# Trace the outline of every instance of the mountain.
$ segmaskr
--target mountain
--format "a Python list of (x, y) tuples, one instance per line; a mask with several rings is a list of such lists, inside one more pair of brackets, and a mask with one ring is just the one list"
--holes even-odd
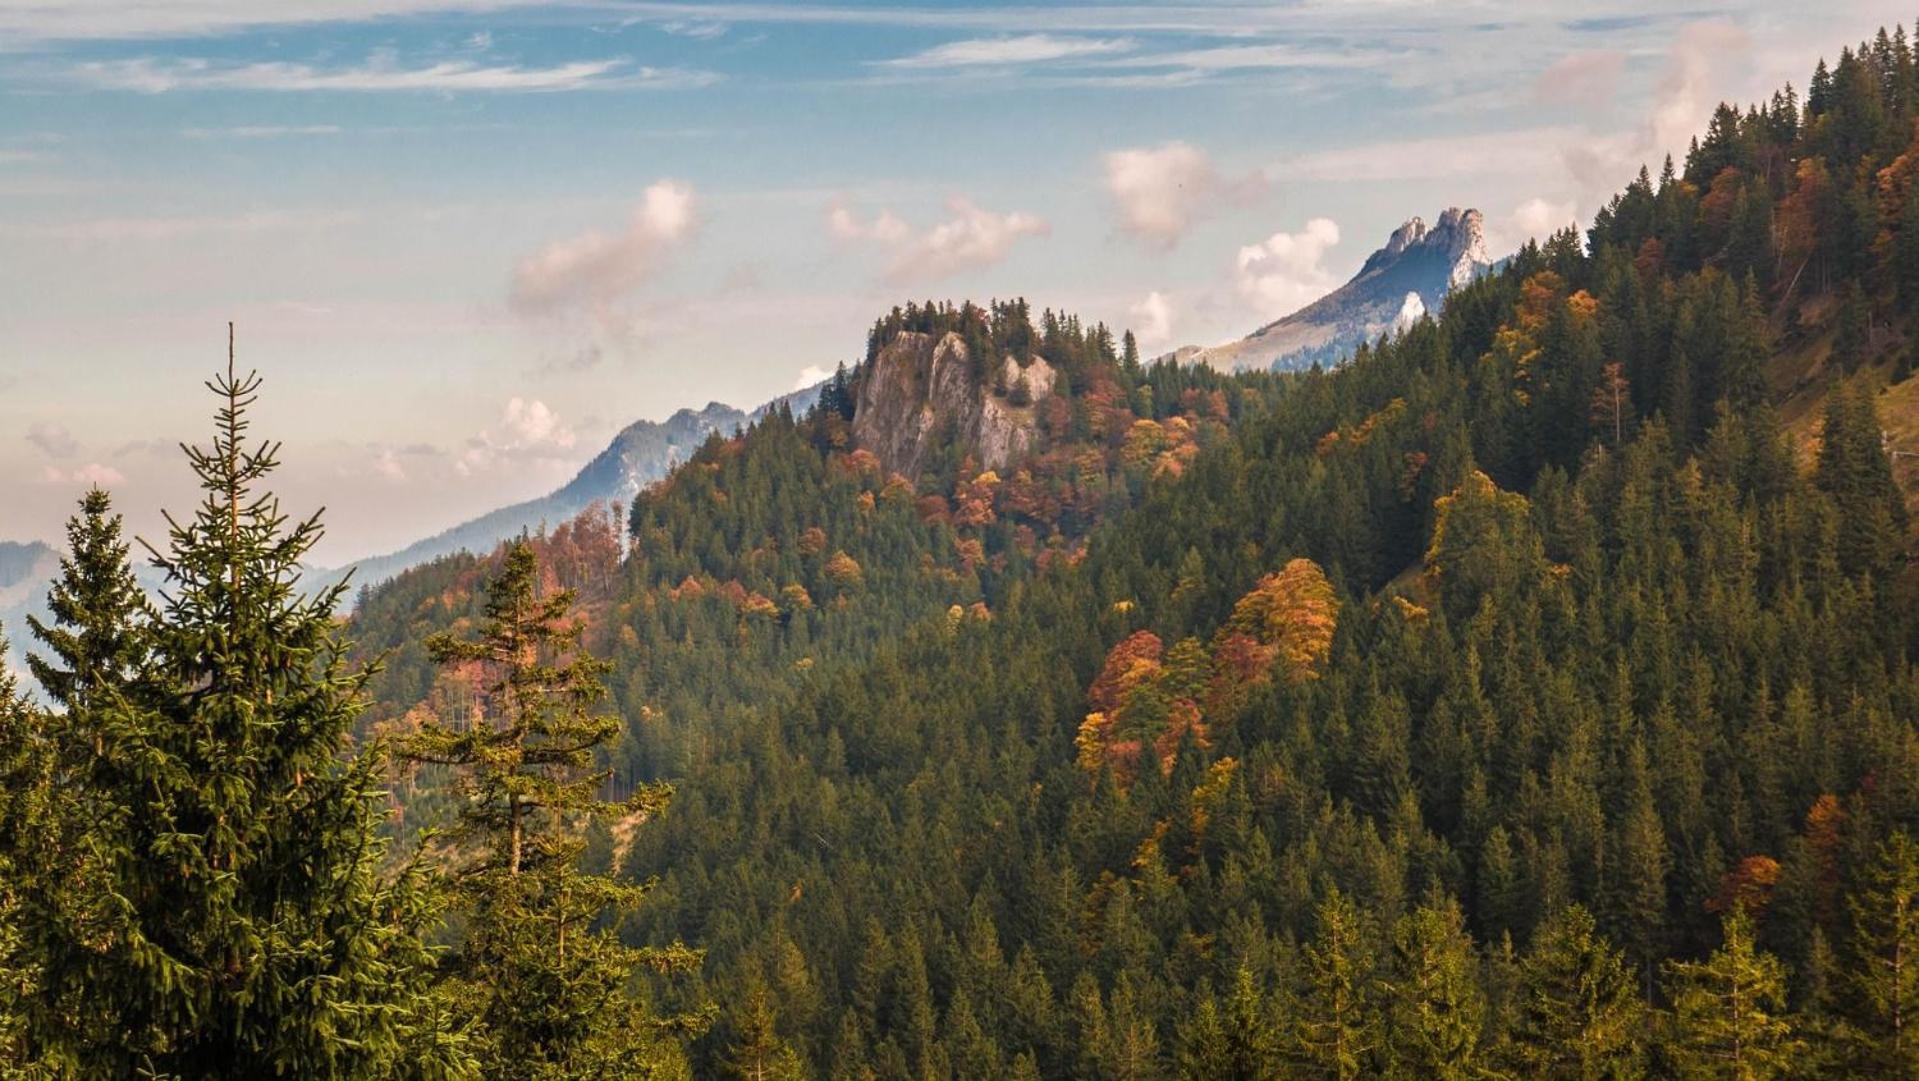
[(1240, 340), (1210, 348), (1184, 349), (1176, 356), (1181, 362), (1204, 363), (1223, 370), (1261, 369), (1304, 370), (1317, 363), (1326, 368), (1347, 358), (1359, 344), (1376, 339), (1383, 333), (1408, 327), (1426, 313), (1436, 314), (1447, 294), (1492, 269), (1483, 234), (1483, 214), (1475, 209), (1448, 208), (1431, 227), (1417, 216), (1395, 229), (1385, 246), (1371, 254), (1357, 275), (1334, 292)]
[(664, 478), (712, 434), (734, 432), (782, 405), (802, 413), (819, 398), (818, 384), (775, 399), (748, 413), (720, 402), (709, 402), (702, 410), (681, 409), (664, 421), (637, 421), (624, 429), (565, 485), (548, 495), (489, 512), (390, 554), (368, 558), (337, 569), (313, 572), (305, 581), (310, 588), (324, 588), (352, 574), (356, 586), (378, 585), (406, 570), (461, 551), (487, 553), (503, 540), (571, 520), (594, 503), (607, 502), (624, 507), (646, 486)]
[(59, 554), (50, 546), (41, 542), (22, 542), (0, 541), (0, 632), (7, 640), (8, 648), (1, 662), (17, 670), (24, 670), (24, 649), (29, 637), (26, 617), (31, 614), (45, 616), (46, 587), (59, 572)]

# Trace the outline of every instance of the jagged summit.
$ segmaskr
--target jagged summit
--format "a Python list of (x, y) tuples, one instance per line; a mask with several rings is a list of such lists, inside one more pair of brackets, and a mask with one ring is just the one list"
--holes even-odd
[(1303, 369), (1317, 363), (1328, 365), (1344, 360), (1361, 342), (1410, 325), (1427, 312), (1437, 313), (1447, 293), (1486, 272), (1492, 264), (1483, 235), (1484, 215), (1476, 209), (1446, 208), (1431, 227), (1420, 217), (1412, 217), (1392, 232), (1385, 245), (1368, 257), (1358, 274), (1339, 289), (1240, 340), (1215, 347), (1185, 351), (1181, 359), (1229, 370), (1254, 368)]

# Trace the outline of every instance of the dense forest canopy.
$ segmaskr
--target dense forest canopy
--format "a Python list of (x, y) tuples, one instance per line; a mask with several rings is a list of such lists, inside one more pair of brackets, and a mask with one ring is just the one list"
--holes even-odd
[[(83, 508), (37, 673), (65, 709), (41, 712), (0, 685), (0, 1068), (32, 1076), (608, 1075), (895, 1078), (1919, 1076), (1919, 713), (1911, 504), (1886, 433), (1914, 421), (1919, 285), (1919, 71), (1903, 27), (1820, 63), (1806, 91), (1719, 112), (1683, 161), (1643, 172), (1581, 235), (1568, 229), (1451, 295), (1443, 311), (1328, 372), (1237, 376), (1140, 360), (1130, 337), (1016, 302), (905, 305), (875, 322), (864, 363), (833, 377), (817, 408), (717, 437), (631, 506), (592, 513), (492, 555), (447, 558), (363, 594), (345, 635), (289, 585), (313, 529), (248, 494), (273, 464), (238, 438), (251, 383), (229, 374), (219, 440), (194, 458), (210, 500), (162, 558), (178, 589), (159, 609), (137, 597), (105, 498)], [(1033, 454), (993, 471), (957, 443), (911, 478), (888, 472), (852, 435), (860, 387), (900, 334), (957, 335), (983, 394), (1013, 399), (1000, 359), (1057, 369)]]

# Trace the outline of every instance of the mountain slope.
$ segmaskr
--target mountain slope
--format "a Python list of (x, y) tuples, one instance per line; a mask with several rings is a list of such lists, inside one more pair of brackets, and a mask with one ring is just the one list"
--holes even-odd
[(23, 671), (25, 651), (29, 638), (27, 615), (45, 615), (46, 588), (59, 572), (59, 554), (46, 543), (0, 541), (0, 632), (7, 639), (8, 649), (0, 662)]
[(1260, 369), (1303, 370), (1317, 363), (1326, 367), (1345, 359), (1357, 346), (1390, 331), (1403, 329), (1426, 313), (1437, 313), (1447, 293), (1485, 273), (1491, 266), (1483, 238), (1483, 215), (1476, 209), (1449, 208), (1430, 229), (1421, 218), (1414, 217), (1395, 230), (1384, 247), (1374, 252), (1351, 281), (1311, 304), (1257, 330), (1245, 338), (1215, 347), (1181, 351), (1181, 361), (1205, 363), (1222, 370)]
[(663, 421), (637, 421), (623, 430), (566, 485), (547, 495), (490, 512), (390, 554), (368, 558), (340, 568), (311, 573), (304, 581), (309, 588), (325, 588), (351, 573), (356, 586), (374, 586), (411, 568), (457, 552), (487, 553), (506, 539), (556, 526), (575, 517), (597, 502), (625, 506), (646, 486), (662, 479), (714, 433), (730, 434), (782, 405), (801, 413), (818, 399), (818, 385), (780, 397), (749, 413), (715, 401), (699, 410), (682, 409)]

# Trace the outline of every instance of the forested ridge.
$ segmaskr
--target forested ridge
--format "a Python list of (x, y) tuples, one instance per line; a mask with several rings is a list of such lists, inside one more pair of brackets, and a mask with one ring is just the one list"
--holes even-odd
[[(158, 608), (138, 599), (104, 495), (84, 506), (36, 673), (63, 711), (0, 694), (0, 1070), (28, 1076), (735, 1076), (751, 1078), (1771, 1077), (1919, 1075), (1919, 713), (1911, 511), (1886, 447), (1919, 350), (1919, 72), (1903, 28), (1865, 43), (1759, 107), (1723, 107), (1684, 160), (1641, 175), (1582, 235), (1565, 231), (1451, 295), (1443, 313), (1327, 372), (1245, 377), (1140, 362), (1130, 340), (1022, 302), (908, 305), (875, 322), (864, 363), (834, 378), (816, 409), (717, 438), (623, 512), (589, 515), (492, 555), (448, 558), (362, 595), (346, 636), (288, 584), (314, 529), (249, 496), (273, 464), (234, 428), (253, 386), (229, 372), (219, 438), (195, 458), (209, 501), (161, 554), (177, 592)], [(1000, 357), (1041, 358), (1061, 374), (1036, 455), (994, 472), (956, 446), (914, 477), (890, 475), (850, 435), (859, 382), (900, 334), (958, 335), (988, 382)]]
[[(662, 877), (631, 933), (699, 940), (708, 950), (698, 989), (731, 1008), (696, 1050), (706, 1068), (767, 1076), (1595, 1076), (1902, 1075), (1913, 1071), (1909, 918), (1915, 885), (1915, 714), (1907, 514), (1879, 436), (1878, 387), (1909, 372), (1907, 185), (1912, 62), (1903, 34), (1866, 46), (1760, 109), (1723, 109), (1692, 155), (1624, 191), (1584, 237), (1562, 234), (1452, 297), (1444, 314), (1330, 372), (1286, 379), (1223, 439), (1093, 535), (1083, 564), (1020, 578), (986, 622), (924, 623), (866, 665), (825, 672), (790, 704), (754, 711), (679, 784), (674, 812), (635, 842), (628, 873)], [(1819, 438), (1804, 444), (1779, 419), (1816, 394)]]

